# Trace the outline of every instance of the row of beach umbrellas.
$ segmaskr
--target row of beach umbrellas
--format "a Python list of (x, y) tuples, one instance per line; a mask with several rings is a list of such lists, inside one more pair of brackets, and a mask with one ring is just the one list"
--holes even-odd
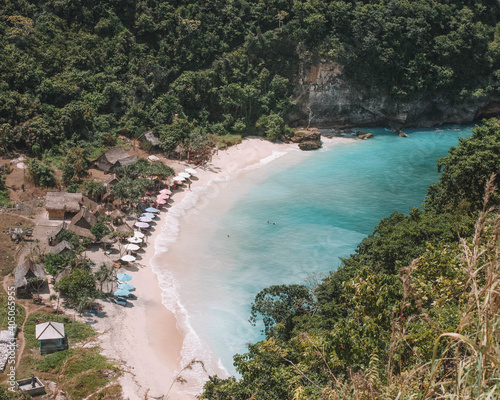
[(124, 273), (119, 273), (117, 274), (117, 278), (120, 282), (121, 281), (118, 285), (118, 289), (113, 292), (117, 296), (129, 296), (131, 290), (135, 290), (135, 288), (132, 284), (128, 283), (132, 278), (133, 277), (128, 274)]
[(176, 176), (173, 179), (174, 183), (176, 181), (184, 182), (182, 181), (189, 179), (192, 175), (196, 175), (197, 173), (197, 171), (191, 168), (187, 168), (185, 171), (180, 173)]

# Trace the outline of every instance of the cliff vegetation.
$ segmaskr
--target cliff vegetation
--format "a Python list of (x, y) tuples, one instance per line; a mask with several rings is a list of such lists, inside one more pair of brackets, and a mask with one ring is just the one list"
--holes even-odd
[(0, 151), (22, 149), (39, 158), (62, 157), (73, 147), (82, 147), (88, 155), (117, 143), (120, 135), (131, 139), (152, 128), (160, 138), (163, 150), (171, 154), (179, 144), (187, 152), (214, 142), (213, 137), (235, 134), (262, 133), (274, 139), (289, 133), (287, 125), (295, 107), (293, 95), (302, 72), (322, 59), (335, 60), (352, 84), (361, 91), (380, 90), (393, 99), (411, 98), (431, 94), (458, 103), (498, 94), (500, 70), (500, 5), (494, 0), (421, 1), (381, 0), (362, 1), (282, 0), (259, 1), (231, 0), (210, 1), (102, 0), (4, 0), (0, 12)]

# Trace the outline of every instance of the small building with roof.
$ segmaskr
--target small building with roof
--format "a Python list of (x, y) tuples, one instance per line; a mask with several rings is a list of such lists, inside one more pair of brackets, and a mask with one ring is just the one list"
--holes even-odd
[(48, 244), (51, 246), (55, 246), (57, 243), (57, 235), (63, 230), (67, 229), (67, 225), (66, 222), (63, 221), (56, 229), (49, 234), (47, 238), (48, 240)]
[(48, 213), (49, 219), (64, 219), (75, 214), (79, 212), (81, 207), (82, 195), (81, 193), (53, 192), (47, 192), (45, 199), (45, 207)]
[(32, 290), (38, 291), (41, 287), (46, 281), (46, 276), (44, 268), (42, 264), (38, 264), (34, 263), (31, 259), (25, 259), (25, 261), (17, 266), (14, 270), (14, 286), (17, 295), (28, 292)]
[(95, 236), (91, 233), (91, 229), (98, 221), (96, 216), (90, 211), (86, 207), (82, 207), (79, 213), (73, 217), (67, 229), (81, 237), (87, 238), (93, 241), (95, 240)]
[(68, 241), (64, 240), (59, 243), (50, 249), (49, 253), (52, 254), (60, 254), (64, 255), (73, 254), (74, 252), (73, 247)]
[(119, 182), (120, 180), (117, 176), (116, 174), (112, 174), (105, 182), (104, 180), (104, 186), (109, 187)]
[(143, 142), (147, 141), (150, 142), (153, 147), (157, 147), (160, 145), (160, 141), (157, 136), (154, 135), (153, 130), (148, 130), (139, 136), (138, 139), (139, 141)]
[(120, 146), (116, 146), (108, 150), (96, 159), (97, 168), (102, 170), (106, 172), (113, 172), (114, 169), (118, 167), (122, 167), (130, 164), (136, 161), (137, 157), (132, 155), (128, 155), (124, 149)]
[(82, 207), (80, 211), (71, 219), (69, 230), (71, 230), (71, 226), (77, 226), (86, 229), (90, 230), (98, 221), (96, 216), (88, 209), (86, 207)]
[(50, 321), (39, 324), (37, 324), (35, 328), (35, 333), (36, 339), (40, 341), (40, 350), (41, 354), (46, 354), (64, 350), (68, 349), (68, 343), (63, 323)]

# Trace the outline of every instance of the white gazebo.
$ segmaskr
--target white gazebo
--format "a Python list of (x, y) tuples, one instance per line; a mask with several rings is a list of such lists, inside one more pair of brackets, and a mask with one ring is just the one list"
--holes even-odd
[(37, 324), (35, 333), (36, 339), (40, 341), (40, 348), (41, 354), (51, 353), (67, 349), (68, 345), (63, 323), (50, 321), (39, 324)]

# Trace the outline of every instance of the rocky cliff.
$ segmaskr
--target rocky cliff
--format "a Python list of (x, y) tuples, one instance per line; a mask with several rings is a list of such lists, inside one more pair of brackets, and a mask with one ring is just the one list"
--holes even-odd
[(338, 63), (325, 61), (315, 65), (305, 68), (299, 77), (294, 94), (294, 99), (298, 108), (288, 116), (290, 126), (309, 125), (320, 127), (379, 126), (384, 126), (396, 129), (404, 127), (426, 127), (444, 124), (459, 124), (468, 123), (483, 118), (496, 116), (500, 115), (500, 98), (480, 97), (466, 104), (455, 104), (437, 94), (410, 101), (398, 100), (391, 97), (387, 94), (375, 89), (362, 91), (346, 79), (341, 67)]

